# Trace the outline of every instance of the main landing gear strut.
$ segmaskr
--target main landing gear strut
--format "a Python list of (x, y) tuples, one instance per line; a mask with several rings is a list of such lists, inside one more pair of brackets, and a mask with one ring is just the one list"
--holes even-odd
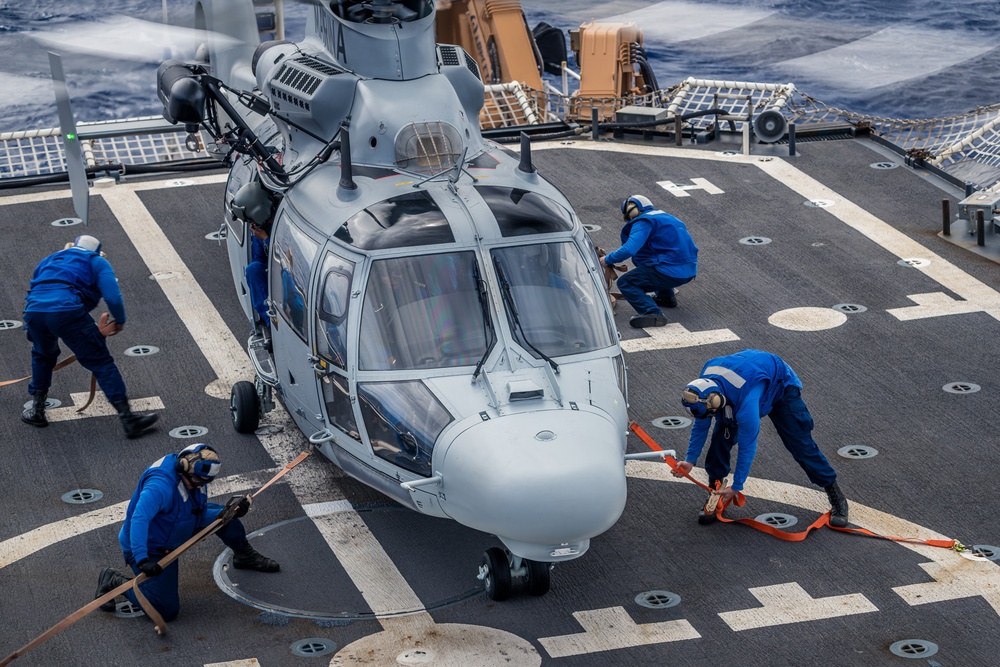
[(522, 558), (497, 547), (491, 547), (485, 551), (479, 570), (478, 578), (484, 582), (487, 597), (494, 601), (502, 601), (508, 599), (512, 592), (514, 579), (524, 579), (526, 593), (535, 596), (542, 596), (549, 591), (551, 564)]

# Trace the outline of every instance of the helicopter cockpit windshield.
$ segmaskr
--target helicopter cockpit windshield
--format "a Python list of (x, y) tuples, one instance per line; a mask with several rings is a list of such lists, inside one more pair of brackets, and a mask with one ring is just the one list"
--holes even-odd
[(569, 241), (498, 248), (491, 253), (500, 280), (509, 322), (517, 342), (537, 356), (539, 351), (548, 358), (589, 352), (612, 346), (613, 332), (600, 300), (606, 297), (600, 293), (577, 246)]
[(477, 273), (475, 254), (471, 251), (375, 260), (372, 264), (362, 311), (359, 357), (359, 370), (413, 370), (476, 365), (494, 341), (494, 331), (485, 318), (475, 277)]

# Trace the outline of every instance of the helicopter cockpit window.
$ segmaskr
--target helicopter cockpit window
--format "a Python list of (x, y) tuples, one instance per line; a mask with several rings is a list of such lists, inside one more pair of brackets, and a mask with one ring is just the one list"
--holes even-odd
[(306, 338), (305, 304), (311, 265), (318, 251), (318, 244), (310, 238), (289, 219), (286, 215), (282, 215), (274, 231), (271, 265), (269, 270), (270, 290), (270, 299), (274, 306), (297, 334), (304, 339)]
[(497, 272), (510, 326), (519, 344), (538, 358), (532, 347), (550, 357), (579, 354), (612, 346), (614, 330), (606, 315), (603, 305), (606, 299), (591, 275), (584, 257), (576, 245), (570, 242), (561, 242), (498, 248), (491, 252)]
[(431, 197), (425, 192), (412, 192), (370, 205), (349, 219), (334, 236), (347, 244), (366, 250), (372, 250), (453, 243), (455, 239), (446, 217)]
[(322, 271), (320, 301), (317, 305), (316, 340), (317, 351), (320, 357), (331, 362), (335, 366), (343, 370), (347, 370), (347, 314), (349, 302), (351, 281), (354, 270), (354, 264), (332, 254), (328, 254), (323, 264)]
[(373, 262), (366, 287), (362, 313), (359, 349), (359, 366), (361, 370), (396, 370), (427, 369), (475, 365), (494, 341), (494, 332), (488, 321), (488, 305), (478, 289), (477, 277), (480, 273), (473, 252), (468, 251), (377, 260)]
[(425, 477), (431, 475), (431, 461), (434, 444), (441, 431), (453, 420), (452, 416), (421, 381), (362, 383), (357, 386), (362, 417), (374, 454), (394, 464)]
[(506, 237), (569, 231), (573, 229), (573, 219), (568, 210), (549, 198), (534, 192), (517, 188), (479, 185), (476, 189), (494, 215), (502, 235)]

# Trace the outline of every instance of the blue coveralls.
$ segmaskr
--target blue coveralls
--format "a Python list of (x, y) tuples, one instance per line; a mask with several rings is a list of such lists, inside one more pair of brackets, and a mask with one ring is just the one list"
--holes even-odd
[[(748, 349), (738, 353), (708, 360), (700, 376), (716, 381), (726, 399), (726, 405), (715, 414), (715, 426), (705, 464), (711, 486), (729, 473), (732, 447), (738, 446), (737, 463), (731, 487), (735, 490), (742, 490), (756, 452), (761, 417), (769, 416), (785, 447), (807, 474), (811, 482), (824, 488), (836, 481), (836, 474), (812, 437), (813, 420), (801, 396), (801, 382), (793, 370), (779, 356), (766, 352)], [(694, 420), (685, 461), (695, 465), (704, 446), (712, 418)]]
[(269, 326), (270, 322), (267, 315), (268, 308), (266, 302), (268, 294), (267, 275), (269, 241), (264, 241), (253, 235), (251, 247), (251, 262), (247, 265), (245, 273), (253, 310), (257, 312), (264, 326)]
[[(155, 562), (181, 545), (214, 520), (223, 509), (221, 505), (207, 502), (208, 496), (204, 487), (188, 489), (176, 469), (177, 454), (170, 454), (153, 463), (145, 470), (129, 503), (124, 523), (119, 533), (119, 540), (125, 561), (137, 576), (141, 571), (136, 564), (147, 558)], [(140, 584), (141, 591), (166, 621), (176, 618), (179, 611), (178, 580), (179, 568), (176, 559), (158, 576), (151, 578)], [(245, 529), (240, 520), (233, 518), (216, 533), (228, 547), (237, 552), (248, 547)], [(125, 594), (132, 603), (138, 605), (133, 592), (130, 588)]]
[(698, 249), (682, 221), (671, 215), (647, 206), (640, 215), (625, 224), (621, 232), (622, 246), (604, 257), (607, 264), (617, 264), (632, 256), (635, 268), (620, 276), (617, 281), (618, 290), (639, 315), (663, 315), (661, 310), (647, 292), (656, 292), (659, 297), (668, 299), (673, 288), (688, 283), (696, 277)]
[(111, 404), (127, 400), (126, 386), (109, 351), (104, 337), (89, 313), (103, 297), (114, 320), (123, 326), (126, 321), (125, 309), (116, 277), (109, 263), (97, 253), (80, 247), (71, 247), (51, 255), (38, 264), (31, 280), (24, 313), (27, 338), (32, 344), (32, 380), (28, 388), (30, 394), (45, 392), (51, 387), (52, 373), (60, 353), (58, 342), (60, 337), (76, 356), (81, 365), (95, 375), (102, 390)]

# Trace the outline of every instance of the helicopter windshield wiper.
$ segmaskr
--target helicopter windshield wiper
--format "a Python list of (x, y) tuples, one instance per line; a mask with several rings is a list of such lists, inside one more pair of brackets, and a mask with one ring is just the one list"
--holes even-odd
[(559, 372), (559, 367), (557, 363), (534, 346), (528, 338), (521, 324), (511, 291), (510, 285), (502, 269), (498, 260), (494, 257), (494, 264), (501, 287), (501, 295), (503, 300), (510, 312), (515, 325), (527, 347), (537, 354), (550, 365), (555, 374)]
[(492, 348), (491, 340), (492, 324), (487, 295), (486, 283), (482, 278), (478, 267), (478, 263), (474, 263), (473, 270), (477, 288), (477, 296), (480, 303), (483, 317), (483, 324), (484, 338), (488, 343), (483, 355), (477, 364), (473, 374), (473, 381), (477, 378)]

